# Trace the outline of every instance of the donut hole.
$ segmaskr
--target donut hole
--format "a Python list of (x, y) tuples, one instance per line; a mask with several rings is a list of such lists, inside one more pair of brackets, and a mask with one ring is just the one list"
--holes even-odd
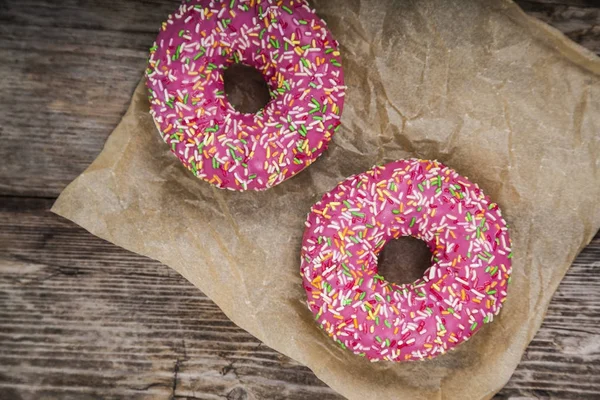
[(405, 236), (397, 239), (389, 241), (383, 248), (378, 257), (378, 266), (379, 274), (383, 276), (387, 281), (399, 284), (406, 284), (411, 283), (423, 276), (425, 271), (431, 266), (432, 253), (425, 242), (414, 237), (409, 236)]
[(250, 66), (243, 64), (235, 63), (225, 70), (223, 75), (225, 92), (227, 98), (230, 104), (238, 111), (244, 113), (255, 113), (265, 107), (270, 100), (269, 88), (261, 72)]

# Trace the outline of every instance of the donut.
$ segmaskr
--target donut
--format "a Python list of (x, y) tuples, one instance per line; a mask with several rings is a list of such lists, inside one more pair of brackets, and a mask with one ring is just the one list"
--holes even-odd
[[(194, 0), (185, 2), (164, 22), (150, 53), (146, 77), (151, 113), (158, 130), (172, 151), (193, 174), (217, 187), (239, 191), (268, 189), (291, 177), (308, 166), (325, 151), (340, 123), (345, 91), (340, 52), (324, 21), (320, 19), (304, 0), (241, 0), (221, 1)], [(262, 73), (269, 87), (271, 98), (264, 108), (255, 113), (240, 113), (228, 102), (224, 89), (223, 71), (236, 62), (253, 67)]]
[[(312, 208), (308, 216), (301, 251), (301, 274), (309, 308), (324, 331), (339, 345), (371, 360), (401, 361), (430, 359), (442, 354), (468, 339), (499, 312), (507, 294), (507, 285), (510, 281), (512, 256), (507, 225), (497, 204), (491, 201), (478, 186), (448, 167), (436, 161), (410, 159), (392, 162), (349, 178), (327, 193)], [(432, 253), (431, 265), (420, 279), (408, 284), (394, 284), (378, 274), (378, 255), (388, 241), (403, 236), (412, 236), (425, 242)]]

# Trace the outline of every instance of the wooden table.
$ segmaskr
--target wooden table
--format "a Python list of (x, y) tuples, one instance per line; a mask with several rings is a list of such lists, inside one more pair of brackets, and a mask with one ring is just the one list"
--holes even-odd
[[(175, 272), (157, 262), (132, 254), (93, 236), (77, 226), (47, 211), (57, 196), (101, 151), (104, 141), (120, 119), (145, 66), (147, 53), (162, 19), (178, 5), (178, 0), (113, 1), (91, 0), (0, 0), (0, 235), (0, 399), (96, 399), (101, 398), (160, 399), (341, 399), (304, 367), (265, 346), (229, 321), (214, 303)], [(600, 398), (600, 235), (579, 255), (555, 294), (544, 323), (513, 376), (497, 398)], [(600, 53), (600, 4), (592, 0), (518, 1), (527, 12), (550, 23), (596, 53)]]

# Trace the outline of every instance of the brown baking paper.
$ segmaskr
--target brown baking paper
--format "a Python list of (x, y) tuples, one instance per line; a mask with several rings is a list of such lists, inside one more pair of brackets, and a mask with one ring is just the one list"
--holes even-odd
[[(313, 4), (341, 44), (346, 82), (348, 87), (342, 126), (329, 149), (318, 161), (297, 176), (266, 192), (237, 193), (213, 188), (186, 171), (157, 134), (150, 115), (144, 87), (140, 83), (128, 111), (93, 164), (62, 193), (52, 211), (74, 221), (96, 235), (132, 251), (154, 258), (172, 267), (214, 300), (231, 320), (273, 348), (311, 368), (319, 378), (349, 399), (488, 399), (506, 383), (542, 321), (549, 299), (578, 252), (589, 242), (600, 225), (600, 101), (600, 60), (550, 28), (527, 17), (509, 1), (376, 1), (321, 0)], [(317, 326), (306, 306), (299, 271), (299, 256), (305, 218), (312, 204), (344, 178), (363, 171), (375, 164), (409, 157), (438, 159), (475, 181), (500, 205), (510, 226), (514, 247), (513, 278), (507, 302), (499, 317), (457, 350), (431, 361), (394, 364), (387, 362), (371, 363), (336, 346)]]

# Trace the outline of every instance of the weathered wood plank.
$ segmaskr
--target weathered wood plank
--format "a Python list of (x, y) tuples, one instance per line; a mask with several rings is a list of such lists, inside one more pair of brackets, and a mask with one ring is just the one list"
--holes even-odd
[(340, 398), (307, 369), (263, 345), (253, 337), (233, 324), (213, 302), (175, 272), (161, 264), (118, 248), (46, 211), (52, 202), (45, 200), (4, 199), (0, 203), (0, 399), (78, 398), (85, 399), (112, 397), (133, 399), (181, 397), (240, 399), (244, 398), (273, 399)]
[[(123, 250), (91, 235), (80, 228), (46, 211), (52, 201), (41, 199), (1, 198), (0, 203), (0, 399), (76, 398), (81, 399), (108, 397), (139, 399), (153, 398), (248, 399), (341, 399), (306, 368), (270, 349), (229, 321), (216, 305), (175, 272), (159, 263)], [(551, 397), (571, 399), (600, 398), (600, 263), (600, 234), (577, 258), (554, 297), (542, 328), (530, 345), (518, 369), (498, 398), (522, 398)]]
[(561, 1), (557, 0), (553, 1), (548, 0), (542, 1), (519, 0), (517, 2), (525, 12), (555, 27), (575, 42), (600, 55), (600, 2), (596, 1)]
[[(335, 399), (340, 398), (305, 368), (271, 350), (231, 323), (209, 299), (167, 267), (110, 245), (46, 211), (52, 200), (30, 199), (25, 196), (53, 198), (98, 155), (107, 136), (123, 114), (145, 64), (146, 52), (162, 19), (180, 0), (135, 1), (75, 0), (0, 0), (0, 67), (0, 138), (0, 257), (0, 400), (49, 398), (72, 399), (120, 398)], [(517, 371), (498, 398), (550, 398), (585, 399), (600, 398), (600, 236), (575, 261), (555, 295), (541, 330), (529, 347)], [(599, 4), (592, 0), (518, 0), (525, 11), (557, 27), (579, 43), (600, 54)]]
[[(84, 2), (76, 0), (47, 1), (41, 0), (4, 0), (0, 5), (0, 59), (4, 60), (0, 65), (0, 133), (2, 144), (0, 151), (0, 195), (56, 197), (65, 186), (88, 166), (100, 152), (105, 140), (126, 110), (132, 91), (141, 77), (146, 61), (148, 49), (155, 37), (160, 23), (178, 4), (179, 0), (147, 1), (126, 0), (120, 1), (92, 0)], [(575, 40), (596, 52), (600, 52), (599, 5), (590, 0), (540, 1), (518, 0), (526, 10), (564, 31)]]

